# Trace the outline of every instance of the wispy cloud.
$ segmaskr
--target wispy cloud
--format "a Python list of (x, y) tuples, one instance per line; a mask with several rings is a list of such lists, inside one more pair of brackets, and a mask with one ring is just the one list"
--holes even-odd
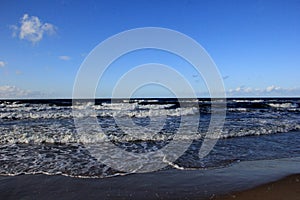
[(0, 61), (0, 68), (3, 67), (5, 67), (6, 63), (4, 61)]
[(69, 56), (63, 55), (58, 57), (60, 58), (58, 59), (62, 60), (67, 61), (71, 59), (71, 57)]
[(15, 37), (17, 36), (22, 40), (27, 40), (33, 43), (36, 43), (43, 39), (44, 34), (50, 35), (55, 34), (57, 28), (52, 24), (48, 23), (44, 23), (36, 16), (29, 16), (28, 14), (24, 14), (22, 18), (20, 20), (20, 27), (19, 27), (15, 25), (11, 25), (10, 27), (13, 32), (12, 34), (14, 38)]
[(0, 99), (13, 98), (39, 98), (43, 96), (45, 96), (40, 92), (33, 91), (21, 89), (15, 86), (11, 86), (5, 85), (7, 86), (0, 86)]
[(228, 90), (227, 95), (228, 96), (233, 96), (231, 97), (240, 96), (300, 96), (300, 88), (283, 88), (276, 86), (272, 85), (265, 88), (254, 88), (241, 86), (234, 89), (232, 89)]

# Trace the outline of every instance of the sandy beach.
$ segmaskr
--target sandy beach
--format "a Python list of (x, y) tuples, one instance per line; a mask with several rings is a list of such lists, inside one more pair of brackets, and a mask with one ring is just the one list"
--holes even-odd
[[(141, 199), (139, 198), (148, 199), (202, 199), (225, 200), (233, 199), (244, 200), (254, 200), (258, 199), (273, 200), (284, 200), (282, 199), (296, 200), (300, 200), (300, 174), (291, 175), (282, 179), (255, 187), (248, 190), (237, 192), (232, 192), (229, 194), (224, 195), (212, 194), (203, 195), (203, 193), (199, 193), (199, 191), (204, 192), (199, 188), (192, 188), (184, 192), (179, 188), (178, 188), (181, 193), (176, 192), (176, 190), (172, 190), (163, 194), (159, 192), (159, 188), (155, 186), (153, 181), (149, 181), (148, 184), (147, 190), (143, 187), (135, 186), (136, 190), (133, 188), (129, 189), (125, 184), (122, 189), (119, 185), (117, 189), (113, 189), (114, 181), (106, 186), (97, 179), (87, 180), (89, 179), (76, 179), (67, 177), (59, 176), (36, 175), (30, 177), (26, 176), (8, 177), (1, 177), (1, 199), (84, 199)], [(187, 191), (191, 192), (188, 195)], [(129, 183), (130, 186), (133, 183)], [(126, 191), (123, 189), (127, 188)]]
[[(174, 169), (142, 174), (136, 174), (106, 178), (80, 178), (68, 177), (60, 175), (45, 175), (41, 174), (31, 175), (5, 176), (0, 176), (0, 189), (1, 199), (105, 199), (295, 199), (299, 198), (299, 181), (300, 179), (299, 158), (253, 161), (243, 162), (224, 168), (205, 170), (176, 170)], [(288, 176), (292, 174), (298, 175)]]
[(297, 175), (291, 175), (289, 176), (274, 182), (269, 183), (256, 187), (255, 188), (226, 195), (222, 196), (218, 196), (211, 199), (218, 200), (227, 200), (231, 199), (240, 200), (254, 200), (258, 199), (271, 200), (282, 200), (286, 199), (293, 200), (299, 200), (300, 198), (300, 174), (295, 174)]

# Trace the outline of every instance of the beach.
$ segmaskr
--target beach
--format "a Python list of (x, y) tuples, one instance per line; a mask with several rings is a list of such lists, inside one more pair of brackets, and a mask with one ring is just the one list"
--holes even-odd
[(216, 197), (215, 197), (211, 199), (220, 200), (228, 200), (232, 199), (241, 200), (252, 200), (256, 199), (275, 200), (281, 200), (285, 199), (294, 200), (299, 200), (300, 198), (300, 174), (295, 174), (297, 175), (291, 175), (289, 176), (274, 182), (269, 183), (247, 190)]
[[(281, 197), (288, 193), (288, 199), (297, 198), (297, 182), (300, 172), (300, 129), (299, 122), (300, 102), (299, 98), (281, 99), (227, 99), (227, 108), (224, 126), (214, 130), (214, 134), (208, 132), (212, 117), (211, 99), (183, 99), (181, 108), (177, 99), (134, 99), (130, 101), (123, 99), (116, 102), (100, 99), (93, 103), (88, 101), (73, 105), (71, 100), (13, 100), (0, 102), (0, 199), (151, 199), (211, 199), (252, 198), (255, 193), (255, 199)], [(201, 150), (213, 143), (208, 154), (202, 157)], [(218, 111), (215, 117), (223, 118)], [(213, 103), (219, 103), (224, 101), (216, 100)], [(77, 122), (83, 123), (81, 128)], [(135, 171), (141, 169), (145, 171)]]
[[(205, 170), (163, 170), (156, 172), (140, 174), (134, 174), (101, 179), (97, 178), (80, 178), (68, 177), (60, 175), (46, 175), (40, 174), (34, 175), (0, 176), (0, 186), (1, 198), (6, 199), (93, 199), (266, 199), (299, 199), (299, 177), (300, 171), (299, 164), (300, 158), (287, 159), (252, 161), (243, 162), (224, 168)], [(295, 173), (297, 175), (288, 176)]]
[(282, 0), (270, 1), (255, 0), (241, 1), (234, 0), (130, 1), (70, 1), (25, 1), (5, 0), (1, 2), (0, 51), (0, 200), (45, 200), (79, 200), (83, 199), (120, 200), (193, 200), (264, 199), (300, 200), (300, 83), (299, 79), (300, 51), (300, 0), (286, 1)]
[(285, 1), (281, 0), (272, 1), (252, 0), (245, 1), (229, 0), (129, 1), (116, 0), (112, 1), (73, 1), (69, 0), (49, 1), (29, 1), (3, 0), (1, 4), (0, 23), (0, 200), (141, 200), (228, 200), (233, 199), (250, 200), (300, 200), (300, 82), (299, 75), (300, 55), (300, 0)]

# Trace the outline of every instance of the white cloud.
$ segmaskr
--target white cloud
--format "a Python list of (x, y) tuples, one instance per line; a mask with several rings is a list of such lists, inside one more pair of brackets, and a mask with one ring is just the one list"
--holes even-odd
[(29, 16), (28, 14), (24, 14), (20, 21), (20, 27), (19, 27), (15, 25), (11, 25), (10, 28), (11, 28), (13, 32), (12, 34), (15, 38), (18, 34), (19, 39), (23, 40), (27, 40), (33, 43), (36, 43), (43, 39), (44, 34), (52, 35), (56, 32), (56, 28), (53, 24), (47, 23), (43, 23), (38, 17), (34, 16)]
[(71, 57), (64, 55), (63, 56), (59, 56), (59, 59), (62, 60), (67, 61), (71, 59)]
[(39, 98), (45, 95), (41, 94), (43, 93), (37, 92), (36, 92), (28, 90), (21, 89), (15, 86), (0, 86), (0, 99), (15, 98)]
[(273, 85), (271, 86), (270, 86), (266, 88), (266, 92), (270, 92), (282, 89), (279, 87), (277, 87)]
[(5, 67), (6, 63), (4, 61), (0, 61), (0, 68), (3, 67)]
[(16, 25), (10, 25), (9, 27), (12, 31), (12, 36), (15, 37), (16, 37), (19, 29)]
[(243, 86), (235, 88), (236, 89), (229, 89), (227, 93), (227, 96), (231, 97), (242, 96), (255, 96), (259, 97), (268, 96), (300, 96), (300, 88), (283, 88), (276, 86), (272, 85), (265, 88), (259, 88), (243, 87)]

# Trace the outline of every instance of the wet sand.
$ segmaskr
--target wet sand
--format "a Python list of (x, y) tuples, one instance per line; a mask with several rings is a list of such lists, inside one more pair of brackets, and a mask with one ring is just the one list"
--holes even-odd
[(218, 196), (211, 199), (218, 200), (233, 200), (231, 199), (240, 200), (255, 200), (259, 199), (270, 200), (300, 200), (300, 174), (295, 174), (297, 175), (292, 175), (284, 178), (280, 180), (262, 185), (249, 190), (228, 194), (229, 195)]
[[(264, 199), (264, 197), (271, 199), (297, 199), (299, 191), (300, 158), (287, 158), (285, 159), (241, 162), (224, 168), (204, 170), (178, 170), (174, 169), (142, 174), (136, 174), (107, 178), (75, 178), (58, 175), (45, 175), (41, 174), (31, 175), (5, 176), (0, 176), (0, 199), (87, 199), (186, 199), (237, 199)], [(263, 185), (277, 180), (292, 174), (299, 174), (274, 183)], [(261, 197), (258, 195), (272, 195)], [(236, 191), (246, 191), (244, 192), (234, 192)], [(257, 187), (259, 184), (264, 186)], [(248, 188), (256, 188), (251, 190)]]

